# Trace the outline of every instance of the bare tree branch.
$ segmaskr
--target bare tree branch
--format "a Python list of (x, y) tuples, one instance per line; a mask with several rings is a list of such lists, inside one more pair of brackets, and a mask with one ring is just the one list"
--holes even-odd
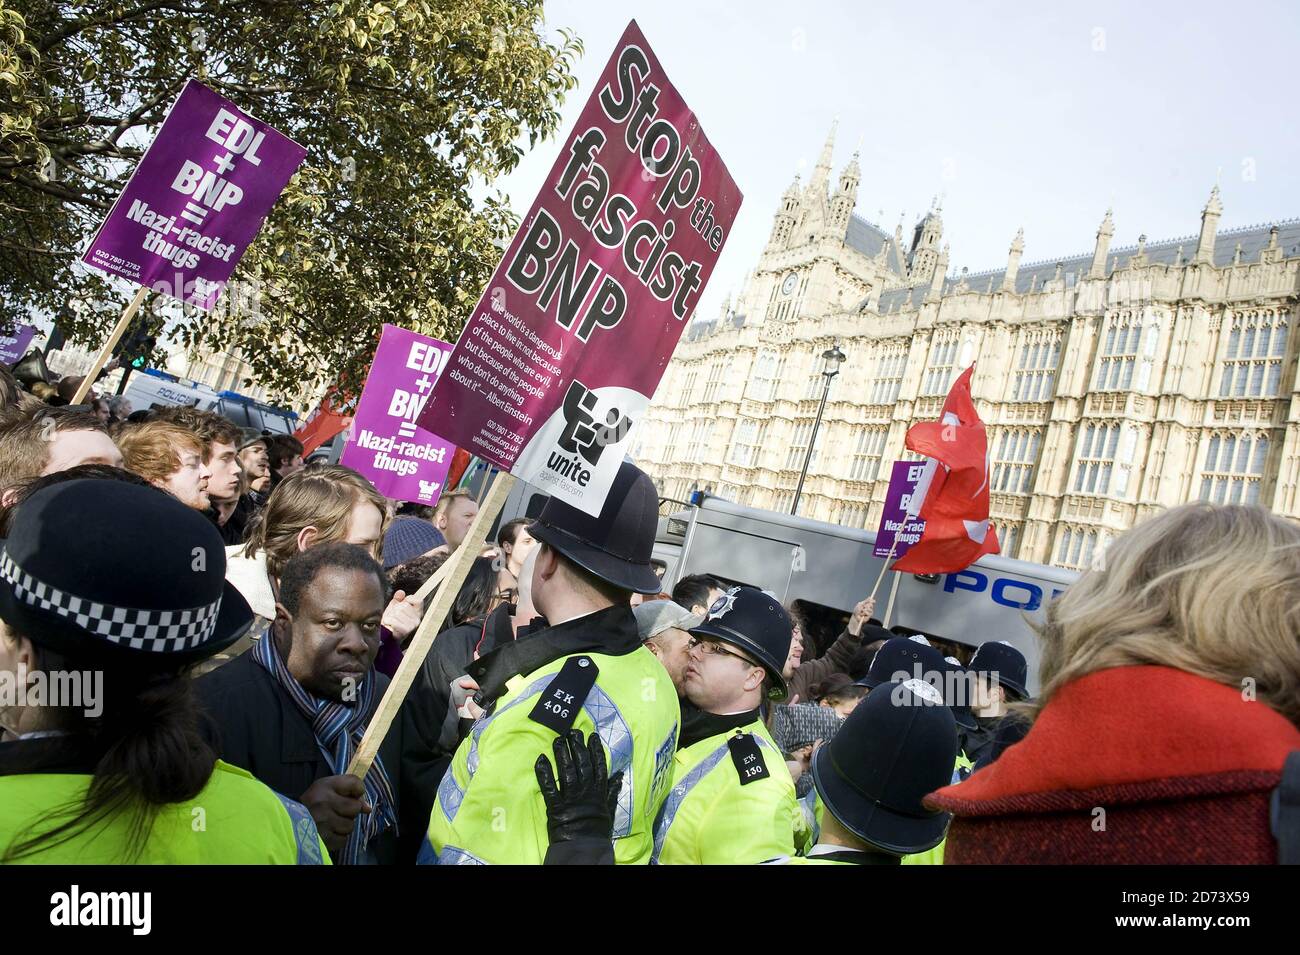
[(210, 12), (213, 8), (204, 6), (190, 7), (163, 0), (155, 0), (117, 16), (88, 17), (70, 21), (62, 28), (40, 38), (36, 45), (37, 51), (43, 54), (53, 47), (85, 30), (95, 27), (115, 25), (140, 19), (156, 11), (167, 10), (183, 14)]
[(36, 179), (25, 176), (16, 176), (13, 181), (22, 186), (31, 190), (44, 193), (66, 201), (100, 210), (107, 211), (111, 205), (111, 201), (95, 197), (95, 194), (78, 192), (53, 182)]

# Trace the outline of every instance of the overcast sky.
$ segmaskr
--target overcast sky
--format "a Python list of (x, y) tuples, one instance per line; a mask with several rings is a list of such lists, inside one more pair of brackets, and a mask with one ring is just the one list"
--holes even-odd
[(1225, 206), (1221, 229), (1300, 216), (1300, 185), (1294, 172), (1300, 150), (1293, 65), (1300, 28), (1300, 5), (1275, 2), (1081, 3), (834, 2), (721, 2), (549, 0), (546, 30), (569, 27), (583, 39), (587, 51), (576, 69), (580, 84), (564, 105), (560, 137), (538, 147), (497, 184), (523, 217), (627, 22), (635, 17), (672, 81), (695, 112), (744, 194), (744, 204), (698, 312), (708, 319), (756, 263), (781, 195), (797, 171), (807, 180), (834, 117), (839, 116), (835, 175), (861, 142), (862, 181), (856, 211), (891, 232), (902, 214), (906, 231), (940, 193), (952, 272), (1002, 267), (1017, 227), (1025, 227), (1025, 262), (1090, 252), (1105, 208), (1113, 203), (1117, 246), (1196, 233), (1201, 209), (1218, 176)]

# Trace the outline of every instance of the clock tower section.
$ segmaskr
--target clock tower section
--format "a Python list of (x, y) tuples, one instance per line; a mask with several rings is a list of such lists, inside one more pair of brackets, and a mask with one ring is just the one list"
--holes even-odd
[(838, 181), (832, 181), (832, 160), (837, 127), (833, 124), (806, 187), (798, 174), (783, 195), (773, 220), (769, 239), (735, 309), (750, 324), (786, 323), (857, 310), (867, 299), (877, 296), (881, 288), (901, 283), (903, 277), (891, 263), (904, 267), (905, 250), (893, 250), (894, 240), (853, 213), (861, 177), (857, 152), (841, 171)]

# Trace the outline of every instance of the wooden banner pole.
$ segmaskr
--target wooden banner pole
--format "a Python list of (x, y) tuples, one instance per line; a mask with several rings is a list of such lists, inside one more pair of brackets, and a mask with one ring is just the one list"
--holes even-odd
[(411, 595), (422, 601), (426, 599), (429, 595), (446, 577), (450, 570), (452, 562), (450, 555), (413, 595)]
[(894, 539), (891, 543), (891, 548), (889, 554), (885, 559), (880, 573), (870, 595), (870, 599), (874, 599), (886, 573), (888, 571), (890, 562), (893, 558), (897, 540), (896, 535)]
[[(498, 473), (491, 489), (463, 541), (440, 570), (446, 570), (446, 576), (436, 598), (423, 617), (384, 696), (371, 719), (361, 742), (348, 769), (348, 773), (362, 779), (368, 771), (418, 672), (443, 620), (480, 552), (484, 534), (502, 508), (517, 479), (503, 471)], [(432, 589), (429, 583), (420, 589)]]
[(901, 574), (895, 573), (891, 586), (890, 592), (882, 622), (883, 628), (888, 629), (890, 625), (891, 616), (901, 579)]
[(125, 309), (109, 337), (101, 349), (70, 403), (74, 405), (81, 404), (89, 393), (98, 375), (109, 360), (115, 347), (125, 332), (150, 290), (147, 286), (141, 286), (134, 297)]

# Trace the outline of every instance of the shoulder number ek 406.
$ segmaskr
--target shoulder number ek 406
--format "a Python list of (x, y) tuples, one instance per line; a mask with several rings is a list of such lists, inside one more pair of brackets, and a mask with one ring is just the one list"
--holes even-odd
[(559, 735), (571, 729), (583, 705), (599, 674), (598, 667), (588, 656), (578, 656), (569, 658), (543, 691), (529, 715), (530, 719), (551, 729)]

